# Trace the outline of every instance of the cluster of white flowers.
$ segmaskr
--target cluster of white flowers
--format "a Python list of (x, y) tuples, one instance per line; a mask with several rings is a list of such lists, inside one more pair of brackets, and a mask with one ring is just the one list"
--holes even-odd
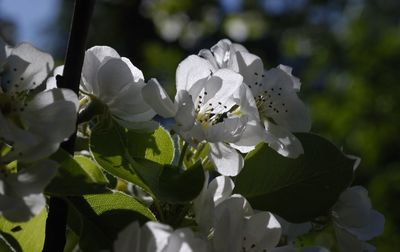
[(42, 52), (25, 43), (12, 47), (8, 46), (0, 38), (0, 154), (0, 214), (12, 221), (25, 221), (39, 213), (45, 207), (45, 199), (42, 193), (44, 188), (56, 174), (57, 162), (45, 159), (56, 151), (62, 141), (74, 132), (78, 105), (78, 99), (71, 90), (43, 87), (45, 80), (53, 67), (53, 59), (49, 54)]
[(291, 132), (306, 132), (310, 130), (310, 119), (306, 107), (298, 97), (297, 93), (300, 89), (300, 81), (291, 74), (291, 68), (281, 65), (268, 71), (264, 70), (261, 59), (257, 56), (248, 52), (242, 45), (232, 43), (228, 40), (222, 40), (209, 50), (201, 50), (198, 55), (191, 55), (179, 64), (176, 74), (176, 90), (175, 103), (171, 100), (158, 82), (154, 80), (149, 81), (148, 85), (144, 86), (142, 93), (144, 100), (161, 116), (165, 118), (174, 118), (176, 123), (173, 129), (187, 142), (195, 148), (202, 142), (208, 142), (210, 149), (208, 156), (220, 174), (228, 176), (236, 176), (243, 167), (243, 160), (242, 155), (236, 151), (246, 153), (254, 149), (257, 144), (265, 142), (283, 156), (295, 158), (304, 152), (301, 144)]
[[(192, 230), (188, 227), (174, 230), (171, 226), (156, 222), (148, 222), (140, 227), (139, 222), (133, 222), (120, 232), (114, 244), (114, 251), (213, 251), (217, 252), (264, 251), (282, 252), (299, 250), (291, 242), (311, 229), (311, 223), (291, 224), (273, 213), (253, 209), (245, 197), (239, 194), (233, 194), (235, 185), (230, 177), (238, 175), (244, 165), (243, 154), (250, 152), (260, 143), (264, 143), (281, 155), (290, 158), (296, 158), (304, 152), (302, 145), (293, 133), (310, 131), (311, 123), (307, 108), (297, 96), (301, 85), (299, 79), (293, 76), (291, 67), (281, 65), (266, 71), (260, 58), (248, 52), (243, 46), (225, 39), (220, 41), (210, 49), (201, 50), (197, 55), (190, 55), (179, 64), (176, 73), (176, 94), (173, 101), (156, 78), (146, 81), (141, 71), (126, 58), (121, 56), (112, 48), (105, 46), (95, 46), (86, 51), (81, 77), (81, 109), (76, 95), (70, 90), (57, 88), (55, 75), (62, 74), (63, 66), (56, 68), (50, 77), (54, 64), (51, 56), (38, 50), (27, 44), (11, 47), (0, 41), (0, 215), (12, 221), (26, 221), (41, 212), (46, 203), (43, 190), (56, 174), (58, 163), (47, 158), (59, 148), (59, 144), (75, 132), (78, 111), (82, 112), (93, 104), (101, 107), (100, 114), (108, 115), (121, 126), (133, 130), (155, 130), (164, 119), (173, 121), (172, 130), (183, 144), (180, 156), (184, 156), (187, 149), (195, 152), (208, 151), (202, 158), (204, 163), (209, 160), (219, 175), (209, 182), (209, 175), (207, 171), (204, 187), (192, 204), (191, 212), (196, 228)], [(366, 190), (361, 187), (351, 187), (342, 193), (338, 201), (331, 210), (329, 217), (332, 221), (341, 251), (374, 251), (373, 247), (365, 242), (383, 232), (384, 217), (372, 208)], [(328, 251), (322, 247), (301, 248), (301, 251)], [(154, 120), (156, 114), (163, 119)]]
[[(284, 235), (288, 243), (311, 229), (311, 223), (297, 225), (296, 232), (287, 232), (296, 224), (292, 224), (269, 212), (254, 210), (243, 196), (236, 194), (232, 195), (234, 184), (229, 176), (236, 176), (242, 168), (244, 162), (241, 153), (247, 153), (255, 148), (257, 144), (264, 142), (284, 157), (295, 158), (303, 153), (302, 145), (292, 132), (309, 132), (311, 124), (307, 109), (297, 94), (300, 89), (300, 81), (292, 75), (290, 67), (281, 65), (265, 72), (261, 58), (248, 52), (244, 47), (225, 39), (220, 41), (210, 49), (201, 50), (198, 55), (191, 55), (179, 64), (176, 74), (176, 93), (174, 101), (170, 99), (167, 93), (156, 79), (151, 79), (145, 83), (141, 72), (125, 58), (121, 58), (114, 50), (108, 47), (94, 47), (87, 51), (83, 70), (81, 87), (87, 95), (107, 105), (113, 117), (124, 127), (137, 128), (153, 127), (151, 119), (156, 114), (166, 119), (172, 118), (174, 122), (172, 129), (188, 144), (195, 149), (205, 143), (209, 145), (208, 157), (221, 176), (215, 178), (208, 185), (208, 178), (201, 193), (193, 202), (193, 210), (198, 229), (196, 233), (187, 228), (174, 230), (168, 225), (148, 221), (142, 228), (136, 221), (129, 225), (121, 232), (114, 244), (115, 251), (278, 251), (298, 251), (293, 245), (277, 246)], [(349, 203), (346, 195), (355, 189), (351, 188), (344, 192), (332, 211), (332, 215), (339, 245), (343, 251), (362, 251), (368, 247), (363, 241), (382, 233), (383, 217), (372, 209), (366, 194), (361, 194), (359, 200)], [(302, 248), (302, 251), (329, 251), (321, 247)], [(352, 216), (362, 214), (357, 218), (351, 222)]]

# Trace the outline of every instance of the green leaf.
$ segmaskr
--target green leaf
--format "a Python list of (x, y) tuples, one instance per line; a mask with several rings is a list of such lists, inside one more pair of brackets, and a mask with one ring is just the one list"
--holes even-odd
[[(139, 167), (134, 167), (135, 163), (133, 160), (138, 159), (146, 159), (160, 165), (171, 164), (174, 156), (174, 146), (171, 137), (167, 131), (161, 127), (150, 133), (129, 131), (115, 124), (107, 128), (101, 127), (95, 127), (92, 132), (90, 142), (90, 149), (96, 161), (108, 172), (118, 177), (140, 186), (150, 192), (148, 187), (138, 175), (135, 170)], [(148, 171), (147, 177), (152, 176), (158, 176), (161, 171), (152, 169)], [(146, 175), (147, 170), (142, 170), (141, 175)]]
[(45, 208), (42, 212), (27, 222), (21, 223), (15, 223), (7, 221), (5, 218), (0, 218), (0, 233), (4, 238), (15, 250), (19, 252), (26, 251), (38, 252), (42, 251), (45, 235), (45, 225), (47, 214)]
[(143, 160), (137, 159), (138, 160), (133, 160), (135, 169), (137, 173), (148, 186), (153, 195), (159, 200), (171, 203), (185, 203), (195, 198), (201, 192), (204, 182), (205, 177), (201, 162), (198, 162), (193, 166), (186, 170), (182, 170), (177, 167), (170, 165), (164, 165), (164, 167), (157, 163), (144, 159)]
[(179, 168), (171, 166), (165, 167), (159, 179), (159, 186), (158, 190), (159, 198), (165, 201), (172, 203), (178, 203), (187, 202), (195, 198), (199, 194), (203, 187), (205, 178), (203, 168), (200, 161), (196, 163), (196, 164), (189, 169), (184, 171), (180, 171)]
[(82, 156), (77, 156), (75, 159), (61, 148), (56, 153), (51, 156), (51, 159), (57, 161), (60, 165), (56, 176), (45, 189), (47, 194), (59, 196), (73, 196), (87, 194), (104, 192), (108, 181), (100, 169), (89, 159)]
[(301, 222), (308, 221), (318, 216), (326, 214), (338, 198), (340, 194), (350, 183), (353, 177), (353, 171), (354, 159), (349, 158), (330, 142), (323, 138), (313, 134), (302, 133), (296, 135), (302, 143), (305, 153), (296, 159), (285, 158), (274, 151), (265, 144), (260, 146), (246, 156), (245, 161), (245, 167), (236, 178), (234, 192), (239, 193), (246, 197), (255, 209), (266, 210), (273, 212), (292, 222)]
[(99, 251), (103, 249), (111, 249), (114, 241), (121, 230), (133, 221), (138, 221), (142, 224), (150, 220), (156, 220), (151, 211), (132, 197), (117, 191), (116, 193), (104, 194), (86, 195), (82, 197), (70, 197), (68, 198), (71, 211), (68, 218), (68, 225), (80, 238), (79, 244), (82, 251)]

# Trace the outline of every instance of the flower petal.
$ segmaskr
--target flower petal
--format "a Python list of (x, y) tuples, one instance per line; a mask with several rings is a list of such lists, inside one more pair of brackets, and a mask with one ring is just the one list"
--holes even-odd
[(213, 66), (206, 60), (198, 56), (194, 55), (190, 55), (184, 60), (179, 64), (176, 73), (176, 88), (177, 92), (181, 90), (185, 90), (189, 91), (193, 86), (203, 79), (209, 77), (215, 70)]
[(57, 142), (59, 143), (70, 136), (75, 130), (76, 115), (78, 103), (77, 97), (71, 90), (65, 89), (53, 89), (39, 93), (28, 103), (26, 109), (21, 115), (21, 119), (30, 132), (39, 135), (50, 142)]
[(135, 222), (133, 222), (127, 226), (121, 231), (119, 233), (117, 238), (114, 242), (113, 247), (114, 251), (140, 251), (141, 239), (141, 232), (139, 224), (136, 220)]
[(58, 164), (54, 161), (45, 159), (33, 163), (29, 166), (15, 174), (10, 174), (7, 178), (7, 184), (12, 187), (13, 191), (20, 196), (25, 196), (33, 194), (38, 194), (42, 193), (44, 189), (50, 181), (55, 175), (57, 170)]
[(273, 215), (268, 212), (260, 212), (253, 215), (245, 221), (245, 227), (243, 237), (243, 247), (249, 250), (254, 249), (260, 251), (266, 250), (267, 251), (277, 246), (279, 242), (282, 232), (281, 227), (279, 223)]
[(273, 119), (274, 123), (286, 128), (292, 132), (308, 132), (311, 127), (311, 120), (307, 109), (303, 102), (298, 97), (296, 92), (299, 91), (293, 86), (296, 86), (293, 79), (294, 77), (279, 68), (273, 68), (265, 73), (265, 77), (262, 82), (262, 86), (259, 93), (254, 96), (263, 95), (264, 107), (265, 107), (263, 113), (265, 117)]
[(194, 105), (191, 97), (188, 92), (184, 90), (180, 90), (181, 91), (178, 91), (175, 100), (176, 98), (176, 104), (178, 105), (178, 109), (175, 116), (175, 119), (177, 123), (177, 128), (178, 126), (180, 131), (181, 130), (185, 131), (189, 130), (193, 127), (195, 119), (195, 114)]
[(304, 150), (300, 141), (291, 133), (286, 128), (278, 126), (268, 122), (269, 121), (264, 121), (266, 132), (266, 137), (265, 141), (267, 142), (269, 146), (283, 156), (291, 158), (296, 158), (300, 155), (304, 153)]
[(235, 59), (232, 63), (230, 68), (235, 71), (239, 73), (243, 76), (243, 82), (252, 88), (256, 88), (261, 82), (262, 75), (264, 68), (262, 60), (257, 56), (253, 54), (246, 52), (239, 51), (235, 53)]
[(141, 243), (142, 241), (141, 249), (138, 251), (148, 251), (161, 252), (167, 246), (168, 242), (168, 238), (174, 230), (169, 226), (161, 223), (150, 221), (149, 220), (142, 228), (142, 232)]
[(47, 79), (46, 84), (46, 90), (51, 90), (49, 89), (57, 88), (57, 81), (56, 79), (57, 75), (63, 75), (64, 65), (62, 65), (57, 67), (53, 70), (52, 76)]
[(142, 91), (142, 95), (144, 99), (152, 108), (155, 112), (163, 117), (167, 118), (175, 116), (178, 109), (177, 104), (173, 103), (169, 96), (156, 79), (150, 79), (147, 84), (143, 87)]
[(120, 58), (119, 54), (112, 48), (107, 46), (94, 46), (86, 51), (82, 71), (82, 75), (81, 88), (88, 93), (92, 93), (97, 96), (99, 95), (99, 90), (98, 85), (96, 80), (97, 72), (101, 64), (108, 58)]
[(2, 76), (1, 83), (2, 88), (7, 92), (13, 93), (33, 89), (40, 85), (46, 78), (53, 68), (54, 64), (52, 56), (35, 48), (27, 43), (23, 43), (11, 49), (5, 63), (4, 68), (5, 71)]
[(216, 170), (221, 174), (227, 176), (236, 176), (240, 171), (243, 167), (244, 163), (243, 157), (234, 149), (226, 144), (222, 143), (209, 143), (210, 147), (209, 156), (210, 159), (214, 165)]

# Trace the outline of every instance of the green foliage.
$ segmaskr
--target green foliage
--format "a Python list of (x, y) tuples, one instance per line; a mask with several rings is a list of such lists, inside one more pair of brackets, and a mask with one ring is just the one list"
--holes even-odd
[[(33, 218), (29, 221), (24, 223), (16, 223), (10, 222), (3, 218), (0, 218), (0, 233), (9, 244), (18, 252), (23, 252), (27, 251), (32, 252), (38, 252), (42, 251), (45, 235), (45, 226), (47, 215), (46, 209), (42, 211), (42, 212)], [(0, 245), (0, 250), (4, 244), (2, 245)], [(1, 250), (2, 252), (8, 250)]]
[(81, 156), (77, 156), (74, 158), (66, 152), (61, 149), (50, 157), (59, 163), (58, 171), (56, 176), (46, 188), (46, 193), (59, 196), (71, 196), (102, 192), (104, 192), (108, 181), (100, 169), (88, 158)]
[(195, 164), (187, 170), (183, 171), (179, 170), (179, 168), (172, 166), (168, 166), (164, 168), (162, 173), (159, 178), (158, 191), (157, 195), (164, 201), (175, 203), (187, 202), (195, 198), (199, 194), (203, 187), (205, 178), (203, 168), (200, 161)]
[(72, 231), (79, 236), (79, 245), (82, 251), (99, 251), (102, 249), (110, 249), (120, 230), (133, 221), (138, 221), (142, 224), (149, 220), (156, 220), (151, 211), (136, 200), (130, 196), (119, 192), (114, 192), (116, 193), (87, 195), (80, 197), (68, 197), (70, 209), (68, 220), (68, 224)]
[(151, 133), (135, 132), (124, 129), (115, 124), (111, 128), (106, 129), (98, 127), (93, 129), (90, 144), (93, 155), (97, 162), (108, 172), (118, 177), (140, 186), (153, 195), (159, 200), (169, 202), (186, 202), (191, 200), (197, 196), (201, 190), (204, 182), (203, 168), (199, 162), (185, 171), (179, 169), (171, 165), (174, 154), (174, 146), (171, 138), (168, 132), (161, 127)]
[(279, 215), (292, 222), (302, 222), (309, 221), (321, 215), (325, 215), (336, 201), (339, 195), (344, 189), (348, 187), (353, 177), (353, 169), (354, 161), (346, 156), (331, 143), (323, 138), (313, 134), (302, 133), (296, 135), (303, 144), (304, 154), (296, 159), (285, 158), (274, 151), (265, 144), (258, 146), (258, 148), (247, 155), (245, 161), (245, 166), (241, 173), (237, 176), (235, 182), (236, 186), (234, 192), (244, 195), (255, 209), (270, 211)]
[(129, 131), (115, 124), (107, 128), (99, 126), (93, 129), (90, 140), (90, 149), (95, 159), (101, 166), (105, 170), (113, 175), (140, 186), (149, 192), (151, 191), (148, 187), (138, 175), (135, 169), (139, 169), (143, 166), (134, 167), (135, 163), (134, 159), (145, 159), (153, 162), (161, 166), (155, 166), (149, 167), (146, 171), (150, 177), (157, 177), (161, 171), (158, 169), (163, 165), (172, 163), (174, 152), (174, 148), (172, 140), (168, 132), (161, 127), (150, 133)]

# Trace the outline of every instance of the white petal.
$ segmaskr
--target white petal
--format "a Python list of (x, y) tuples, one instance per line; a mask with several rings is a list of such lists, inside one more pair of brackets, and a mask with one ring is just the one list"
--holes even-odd
[(288, 74), (291, 77), (292, 81), (293, 88), (298, 91), (299, 91), (301, 87), (301, 83), (299, 79), (298, 78), (293, 76), (292, 73), (292, 68), (288, 66), (280, 64), (277, 68), (281, 69), (282, 70)]
[[(0, 195), (0, 214), (4, 216), (8, 220), (14, 222), (25, 222), (32, 218), (34, 215), (31, 210), (27, 205), (24, 200), (25, 199), (15, 197), (11, 197)], [(34, 195), (34, 198), (29, 199), (31, 204), (36, 201), (35, 210), (39, 209), (39, 207), (43, 208), (45, 205), (45, 201), (44, 196), (40, 194), (41, 195)]]
[(194, 236), (192, 231), (188, 228), (180, 228), (182, 229), (178, 229), (171, 234), (168, 240), (168, 245), (164, 248), (163, 252), (204, 252), (208, 251), (206, 242), (203, 240)]
[(217, 205), (221, 202), (228, 198), (232, 193), (235, 185), (234, 184), (231, 178), (227, 176), (218, 176), (212, 180), (208, 186), (207, 193), (210, 195), (213, 200), (215, 205)]
[(266, 137), (265, 141), (267, 142), (269, 146), (283, 156), (291, 158), (296, 158), (300, 155), (304, 153), (304, 150), (300, 141), (291, 133), (287, 129), (273, 124), (266, 121), (264, 121), (266, 132)]
[(365, 226), (361, 228), (354, 228), (348, 227), (347, 230), (358, 238), (358, 239), (363, 240), (369, 240), (373, 238), (378, 236), (383, 233), (384, 229), (385, 218), (382, 214), (375, 210), (371, 210), (370, 213), (369, 220), (366, 226)]
[(179, 64), (176, 73), (176, 86), (177, 92), (180, 90), (185, 90), (189, 91), (194, 85), (203, 79), (206, 78), (215, 71), (214, 67), (206, 60), (198, 56), (194, 55), (190, 55), (184, 60)]
[(244, 163), (243, 157), (233, 148), (223, 143), (210, 143), (210, 148), (209, 157), (214, 165), (216, 170), (221, 174), (227, 176), (236, 176), (240, 171), (243, 167)]
[(222, 252), (237, 252), (242, 251), (243, 234), (245, 226), (245, 217), (254, 214), (248, 202), (243, 196), (239, 195), (233, 195), (232, 197), (226, 200), (221, 202), (215, 209), (215, 219), (213, 243), (214, 247), (214, 251)]
[(217, 62), (213, 54), (210, 50), (206, 49), (203, 49), (199, 51), (198, 56), (199, 56), (205, 59), (211, 64), (214, 69), (218, 69), (219, 67)]
[[(209, 103), (213, 104), (215, 109), (214, 113), (219, 113), (224, 110), (223, 106), (227, 106), (229, 110), (234, 103), (233, 98), (234, 94), (240, 91), (240, 86), (242, 85), (243, 77), (239, 74), (227, 69), (220, 69), (213, 74), (207, 81), (205, 84), (205, 90), (208, 94), (206, 95), (211, 99), (205, 99), (204, 103)], [(223, 105), (215, 107), (215, 104), (219, 103)]]
[[(127, 90), (128, 85), (132, 85), (135, 81), (130, 68), (122, 59), (118, 58), (112, 58), (105, 61), (99, 68), (97, 72), (98, 94), (99, 99), (108, 105), (113, 99), (116, 99), (122, 90)], [(138, 93), (140, 90), (138, 87)]]
[[(242, 234), (244, 225), (244, 219), (242, 215), (239, 211), (235, 211), (235, 209), (241, 210), (235, 207), (237, 206), (222, 207), (225, 202), (223, 202), (217, 210), (218, 216), (216, 219), (213, 241), (214, 252), (237, 252), (241, 251)], [(230, 200), (229, 203), (233, 203)]]
[(178, 105), (178, 109), (176, 113), (175, 119), (180, 130), (186, 131), (191, 129), (193, 127), (195, 119), (195, 114), (194, 105), (191, 97), (188, 92), (184, 90), (180, 90), (181, 91), (178, 91), (175, 100), (176, 98), (176, 104)]
[(278, 243), (280, 239), (281, 233), (281, 227), (279, 223), (273, 215), (267, 212), (259, 212), (246, 220), (245, 228), (243, 236), (243, 247), (250, 251), (252, 248), (259, 251), (268, 250), (275, 247)]
[(211, 49), (212, 53), (213, 52), (215, 59), (218, 64), (220, 68), (224, 68), (228, 67), (228, 64), (230, 60), (231, 54), (231, 46), (232, 44), (230, 40), (226, 39), (221, 39), (223, 40), (218, 41), (218, 43), (214, 45)]
[(39, 135), (50, 142), (57, 142), (59, 143), (70, 136), (75, 131), (76, 113), (78, 103), (76, 95), (71, 90), (63, 89), (53, 89), (39, 93), (28, 103), (26, 109), (21, 115), (21, 119), (30, 132)]
[(336, 222), (345, 227), (351, 227), (360, 228), (366, 226), (369, 220), (370, 211), (372, 206), (370, 200), (368, 196), (368, 191), (364, 188), (360, 186), (355, 186), (346, 189), (340, 196), (338, 200), (333, 209), (333, 214), (336, 218)]
[(140, 247), (141, 239), (141, 235), (139, 223), (136, 221), (130, 224), (121, 231), (118, 235), (118, 236), (113, 245), (114, 251), (128, 252), (129, 251), (139, 251)]
[(57, 82), (56, 77), (57, 75), (61, 75), (62, 76), (64, 68), (64, 65), (62, 65), (57, 67), (56, 67), (53, 72), (51, 77), (48, 78), (46, 82), (46, 90), (51, 90), (49, 89), (57, 88)]
[(253, 54), (246, 52), (240, 52), (240, 51), (235, 53), (235, 59), (232, 63), (231, 69), (239, 73), (243, 76), (243, 82), (252, 88), (256, 88), (261, 82), (262, 75), (264, 70), (263, 64), (260, 58)]
[(35, 48), (27, 43), (23, 43), (11, 49), (8, 56), (4, 67), (5, 71), (1, 80), (3, 88), (8, 92), (14, 92), (32, 89), (40, 85), (46, 78), (53, 68), (54, 64), (52, 56)]
[(286, 128), (292, 132), (308, 132), (311, 127), (311, 120), (307, 108), (297, 95), (297, 90), (292, 86), (294, 86), (292, 78), (294, 76), (289, 75), (284, 71), (278, 68), (273, 68), (265, 73), (265, 77), (263, 80), (262, 86), (260, 89), (261, 93), (254, 94), (257, 95), (261, 94), (265, 100), (264, 106), (265, 106), (263, 113), (265, 116), (273, 119), (275, 124), (279, 125)]
[(45, 159), (45, 160), (38, 161), (33, 163), (29, 166), (15, 174), (10, 174), (7, 178), (8, 185), (12, 187), (14, 192), (20, 196), (25, 196), (33, 194), (40, 194), (55, 175), (57, 170), (58, 164), (54, 161)]
[(130, 60), (129, 59), (125, 57), (121, 57), (121, 58), (127, 65), (129, 67), (134, 78), (134, 81), (137, 82), (140, 80), (144, 80), (144, 77), (142, 71), (132, 64)]
[(173, 231), (173, 230), (170, 226), (156, 222), (148, 221), (142, 228), (142, 232), (141, 241), (142, 243), (140, 251), (153, 252), (160, 252), (167, 246), (169, 237)]
[(294, 241), (299, 236), (303, 235), (307, 233), (312, 229), (312, 225), (311, 222), (297, 223), (292, 223), (287, 221), (279, 216), (275, 215), (274, 215), (277, 219), (281, 226), (282, 230), (282, 234), (286, 236), (287, 241), (290, 242)]
[(241, 137), (246, 126), (247, 122), (247, 116), (240, 116), (242, 117), (225, 118), (222, 122), (212, 125), (205, 129), (206, 138), (210, 142), (219, 142), (236, 143)]
[(98, 85), (96, 80), (97, 72), (100, 66), (106, 59), (113, 58), (121, 58), (118, 54), (113, 48), (106, 46), (96, 46), (89, 49), (85, 52), (85, 56), (82, 71), (82, 77), (81, 88), (86, 92), (95, 94), (96, 96), (100, 94), (99, 93)]
[(165, 118), (174, 117), (178, 109), (178, 105), (172, 102), (172, 101), (166, 92), (161, 86), (156, 79), (150, 79), (147, 84), (143, 87), (142, 91), (142, 95), (147, 104), (149, 104), (156, 113)]
[(355, 186), (347, 189), (341, 194), (338, 201), (335, 205), (332, 213), (335, 218), (336, 223), (361, 240), (369, 240), (383, 232), (384, 224), (384, 216), (378, 212), (372, 209), (372, 205), (368, 196), (368, 191), (364, 188), (360, 186)]
[(368, 244), (363, 241), (358, 240), (355, 236), (346, 231), (345, 229), (335, 226), (335, 228), (334, 228), (338, 244), (340, 251), (349, 252), (362, 252), (375, 251), (374, 247)]

